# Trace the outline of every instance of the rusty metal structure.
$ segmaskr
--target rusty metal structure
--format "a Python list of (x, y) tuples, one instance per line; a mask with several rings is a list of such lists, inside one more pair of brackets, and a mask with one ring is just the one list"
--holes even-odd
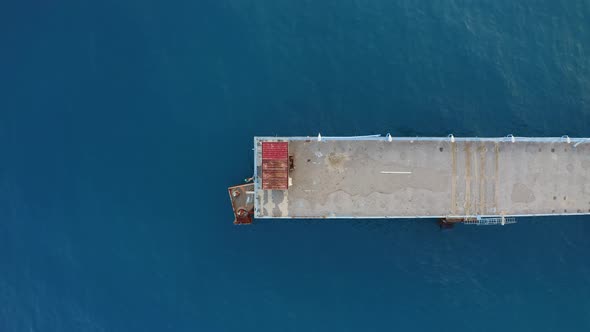
[(228, 188), (230, 199), (234, 213), (235, 218), (234, 220), (234, 224), (251, 224), (253, 220), (254, 212), (254, 183), (247, 183), (241, 185), (235, 186)]

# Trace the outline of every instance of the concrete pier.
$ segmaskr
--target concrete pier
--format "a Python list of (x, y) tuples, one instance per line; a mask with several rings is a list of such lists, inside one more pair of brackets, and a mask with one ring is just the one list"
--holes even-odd
[[(590, 143), (580, 138), (404, 138), (375, 137), (365, 138), (269, 137), (255, 137), (254, 142), (255, 191), (254, 216), (258, 218), (440, 218), (464, 217), (590, 214)], [(289, 163), (287, 190), (263, 189), (262, 142), (285, 142), (288, 146)]]

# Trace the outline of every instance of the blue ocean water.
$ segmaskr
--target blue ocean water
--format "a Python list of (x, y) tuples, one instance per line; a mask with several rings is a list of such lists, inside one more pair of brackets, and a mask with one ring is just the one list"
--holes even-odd
[(4, 4), (0, 18), (0, 69), (0, 331), (590, 331), (590, 217), (521, 219), (517, 225), (502, 227), (459, 227), (442, 233), (432, 221), (260, 221), (249, 227), (234, 227), (226, 189), (252, 174), (252, 137), (258, 135), (346, 135), (385, 133), (401, 136), (505, 136), (590, 136), (590, 3), (586, 1), (507, 1), (262, 0), (136, 1), (21, 1)]

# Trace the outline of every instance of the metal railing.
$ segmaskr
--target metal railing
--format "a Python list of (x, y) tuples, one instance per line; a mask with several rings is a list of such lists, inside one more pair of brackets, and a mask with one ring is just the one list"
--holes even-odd
[(258, 140), (280, 140), (297, 141), (304, 140), (327, 141), (357, 140), (372, 141), (383, 141), (394, 142), (399, 141), (403, 142), (412, 141), (435, 141), (440, 142), (444, 141), (455, 142), (507, 142), (515, 143), (520, 142), (543, 142), (564, 143), (573, 144), (573, 147), (577, 147), (579, 144), (590, 142), (590, 138), (581, 137), (577, 138), (570, 137), (566, 135), (559, 137), (525, 137), (515, 136), (511, 134), (503, 137), (457, 137), (452, 134), (442, 137), (397, 137), (388, 133), (384, 136), (380, 134), (356, 136), (324, 136), (320, 134), (316, 136), (297, 136), (275, 137), (260, 136), (255, 138)]
[(516, 222), (516, 218), (512, 217), (508, 217), (501, 216), (497, 217), (479, 217), (467, 219), (462, 223), (469, 225), (485, 226), (492, 225), (500, 225), (515, 224)]

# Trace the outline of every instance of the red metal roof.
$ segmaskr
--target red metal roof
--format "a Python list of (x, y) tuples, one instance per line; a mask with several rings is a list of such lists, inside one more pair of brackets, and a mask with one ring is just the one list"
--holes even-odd
[(288, 142), (262, 142), (262, 160), (288, 160)]
[(262, 190), (288, 190), (288, 173), (289, 169), (288, 152), (288, 142), (262, 142)]

